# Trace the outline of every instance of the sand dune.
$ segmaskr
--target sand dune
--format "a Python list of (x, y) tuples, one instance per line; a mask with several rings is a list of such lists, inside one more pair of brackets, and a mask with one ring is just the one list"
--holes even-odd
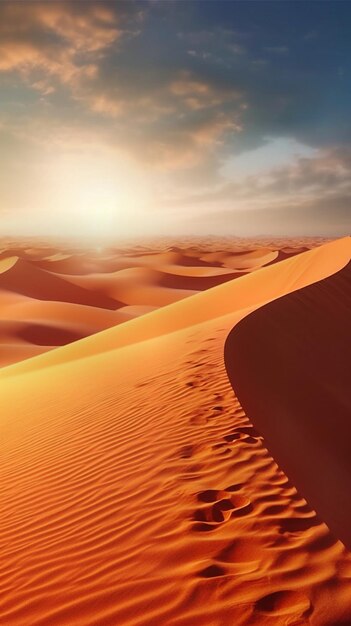
[(13, 343), (17, 343), (22, 340), (32, 344), (46, 346), (53, 346), (64, 345), (80, 339), (87, 335), (80, 332), (78, 329), (56, 326), (46, 323), (34, 323), (4, 320), (0, 325), (0, 344)]
[(183, 286), (187, 281), (188, 277), (181, 277), (172, 281), (170, 276), (158, 271), (150, 268), (138, 268), (134, 267), (112, 273), (83, 276), (69, 276), (68, 280), (72, 283), (82, 288), (103, 294), (105, 297), (124, 302), (127, 305), (165, 306), (179, 300), (192, 294)]
[(122, 255), (108, 251), (105, 254), (89, 250), (84, 252), (67, 254), (55, 254), (48, 257), (40, 257), (35, 259), (35, 264), (42, 269), (66, 276), (73, 275), (80, 275), (84, 276), (96, 273), (109, 273), (135, 266), (144, 266), (143, 261), (126, 255)]
[(38, 267), (44, 270), (61, 274), (89, 274), (96, 269), (96, 264), (91, 260), (86, 259), (84, 256), (70, 255), (60, 254), (58, 253), (47, 257), (36, 259), (32, 262)]
[[(3, 321), (0, 331), (4, 341), (0, 345), (2, 351), (1, 366), (13, 363), (17, 353), (20, 360), (38, 354), (38, 350), (30, 351), (30, 339), (50, 342), (51, 346), (43, 346), (43, 353), (47, 348), (69, 343), (73, 337), (85, 337), (153, 310), (173, 303), (258, 269), (268, 261), (267, 253), (273, 262), (281, 257), (273, 247), (245, 247), (244, 243), (236, 240), (202, 240), (195, 245), (184, 242), (177, 246), (162, 241), (143, 245), (127, 244), (123, 247), (90, 250), (72, 246), (57, 247), (38, 242), (37, 247), (5, 241), (0, 256), (0, 316)], [(17, 334), (17, 350), (11, 349), (6, 359), (7, 345), (13, 345), (13, 333), (6, 337), (6, 330), (10, 329), (9, 322), (27, 322), (28, 329), (23, 328), (26, 340)], [(245, 269), (232, 269), (222, 263), (226, 259), (238, 258)], [(39, 326), (49, 327), (48, 331), (39, 331)], [(291, 240), (290, 245), (293, 255), (295, 243)]]
[(202, 278), (228, 276), (235, 277), (235, 270), (229, 270), (226, 268), (218, 267), (210, 265), (208, 266), (185, 266), (175, 265), (169, 264), (171, 265), (159, 265), (159, 272), (181, 277)]
[(253, 268), (261, 267), (276, 260), (278, 256), (278, 251), (274, 250), (266, 249), (258, 249), (244, 254), (232, 255), (226, 256), (223, 260), (223, 264), (234, 269), (243, 270), (249, 270)]
[(60, 301), (91, 305), (109, 309), (117, 309), (120, 304), (112, 299), (102, 295), (92, 293), (79, 286), (74, 286), (69, 282), (54, 274), (38, 268), (29, 262), (18, 258), (12, 258), (1, 261), (7, 265), (0, 273), (0, 290), (9, 291), (17, 293), (42, 300)]
[(45, 352), (48, 348), (69, 343), (129, 319), (125, 314), (119, 315), (113, 310), (124, 304), (98, 293), (94, 293), (79, 286), (73, 285), (58, 275), (36, 267), (32, 262), (14, 257), (0, 259), (0, 347), (1, 351), (0, 364), (2, 366), (37, 355), (41, 351), (30, 346), (42, 346), (41, 352)]
[(84, 305), (65, 302), (42, 301), (16, 294), (9, 295), (5, 292), (0, 292), (0, 367), (36, 356), (52, 347), (63, 345), (91, 335), (149, 312), (154, 308), (140, 306), (132, 307), (124, 306), (115, 311)]
[(275, 458), (301, 492), (322, 516), (332, 530), (350, 549), (351, 545), (351, 504), (349, 490), (350, 465), (351, 407), (350, 384), (351, 342), (351, 262), (346, 267), (330, 277), (287, 295), (259, 309), (245, 318), (234, 328), (226, 343), (226, 367), (233, 386), (246, 413), (260, 430)]
[(116, 324), (122, 317), (120, 311), (114, 311), (102, 308), (68, 302), (43, 301), (27, 297), (19, 297), (15, 296), (13, 300), (8, 302), (3, 302), (1, 292), (0, 295), (0, 301), (2, 305), (0, 309), (0, 319), (5, 319), (8, 317), (18, 320), (57, 322), (80, 325), (82, 327), (91, 327), (100, 330)]
[(161, 266), (157, 269), (150, 267), (134, 267), (105, 274), (92, 274), (88, 276), (71, 276), (67, 277), (70, 282), (83, 288), (97, 292), (116, 300), (124, 302), (128, 305), (164, 306), (178, 301), (193, 294), (197, 291), (203, 291), (238, 277), (233, 271), (225, 268), (169, 265)]
[(229, 253), (224, 251), (220, 251), (204, 255), (200, 258), (209, 262), (219, 262), (222, 266), (240, 271), (251, 271), (252, 269), (256, 269), (265, 265), (273, 262), (277, 259), (279, 252), (278, 250), (273, 250), (269, 248), (259, 248), (252, 250), (241, 250)]
[(144, 266), (157, 267), (161, 265), (171, 265), (183, 267), (189, 266), (204, 267), (212, 266), (214, 264), (208, 262), (200, 257), (201, 253), (194, 251), (190, 255), (188, 250), (184, 251), (174, 247), (170, 250), (165, 252), (157, 253), (152, 252), (146, 255), (131, 256), (128, 261), (134, 264), (130, 266), (138, 266), (139, 264)]
[[(80, 359), (149, 339), (218, 318), (232, 313), (237, 321), (249, 312), (271, 300), (319, 280), (339, 270), (348, 263), (350, 255), (350, 238), (344, 238), (306, 252), (301, 259), (300, 255), (292, 257), (278, 264), (270, 265), (257, 272), (246, 275), (237, 280), (229, 282), (175, 303), (170, 307), (160, 309), (145, 317), (131, 320), (126, 327), (119, 326), (108, 330), (98, 336), (87, 337), (77, 345), (73, 344), (50, 355), (44, 355), (31, 364), (22, 363), (17, 366), (16, 373), (49, 366), (70, 360)], [(11, 370), (0, 371), (0, 377), (13, 375)]]
[(15, 343), (9, 343), (7, 339), (5, 343), (0, 343), (0, 367), (5, 367), (37, 356), (53, 349), (53, 346), (47, 347), (31, 344), (24, 341), (18, 341)]
[(37, 626), (67, 625), (179, 626), (303, 624), (326, 626), (351, 623), (351, 558), (341, 543), (337, 542), (276, 465), (233, 394), (224, 365), (224, 342), (235, 324), (263, 304), (335, 274), (349, 262), (350, 242), (346, 238), (261, 270), (31, 360), (3, 369), (0, 375), (4, 447), (1, 455), (3, 488), (0, 581), (3, 592), (0, 602), (4, 624), (11, 626), (31, 623)]

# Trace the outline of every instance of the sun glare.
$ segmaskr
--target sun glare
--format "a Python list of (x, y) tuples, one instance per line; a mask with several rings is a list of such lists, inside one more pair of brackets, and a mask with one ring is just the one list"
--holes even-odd
[(59, 163), (53, 164), (53, 178), (57, 183), (57, 192), (54, 199), (54, 212), (61, 215), (67, 228), (84, 237), (103, 239), (117, 234), (128, 235), (128, 226), (145, 210), (147, 203), (147, 189), (143, 179), (139, 172), (128, 164), (101, 158), (74, 156), (68, 156), (60, 159)]

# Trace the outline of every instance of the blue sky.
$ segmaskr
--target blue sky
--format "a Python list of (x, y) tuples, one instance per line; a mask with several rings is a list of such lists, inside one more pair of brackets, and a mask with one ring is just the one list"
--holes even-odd
[(85, 235), (98, 238), (148, 234), (205, 234), (209, 232), (242, 235), (343, 235), (350, 227), (351, 109), (350, 41), (351, 3), (340, 1), (232, 1), (70, 2), (11, 2), (0, 3), (0, 202), (3, 233)]

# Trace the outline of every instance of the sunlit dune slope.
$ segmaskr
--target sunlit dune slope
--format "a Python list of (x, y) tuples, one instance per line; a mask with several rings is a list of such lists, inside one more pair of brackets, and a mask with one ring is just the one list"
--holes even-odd
[(203, 626), (231, 624), (265, 626), (309, 623), (313, 626), (351, 623), (351, 558), (279, 470), (235, 398), (224, 368), (223, 347), (231, 328), (250, 311), (265, 302), (332, 275), (346, 265), (350, 252), (350, 240), (341, 240), (152, 313), (136, 320), (2, 371), (0, 382), (3, 442), (1, 460), (2, 501), (0, 583), (2, 591), (0, 609), (5, 626), (70, 626), (76, 623), (80, 626)]
[(264, 436), (270, 451), (296, 485), (336, 534), (350, 549), (351, 545), (351, 511), (350, 488), (351, 464), (350, 458), (351, 418), (350, 370), (351, 356), (351, 263), (330, 277), (280, 298), (260, 308), (243, 319), (233, 330), (227, 339), (225, 354), (227, 371), (239, 400), (246, 413)]
[(240, 310), (249, 310), (287, 293), (319, 280), (339, 270), (350, 260), (350, 238), (343, 238), (289, 259), (277, 264), (271, 265), (256, 272), (213, 288), (154, 312), (146, 317), (131, 320), (127, 326), (112, 328), (97, 336), (88, 337), (77, 344), (73, 344), (36, 359), (34, 363), (19, 363), (16, 370), (7, 369), (0, 372), (0, 377), (27, 371), (82, 358), (148, 339), (210, 320)]

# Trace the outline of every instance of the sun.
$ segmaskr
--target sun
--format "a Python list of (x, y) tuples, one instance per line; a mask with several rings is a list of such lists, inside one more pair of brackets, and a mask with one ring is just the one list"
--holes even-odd
[(54, 211), (59, 214), (67, 229), (82, 237), (100, 240), (115, 236), (126, 235), (136, 220), (141, 219), (147, 208), (147, 187), (144, 179), (137, 170), (128, 164), (117, 159), (79, 154), (81, 155), (68, 155), (55, 164), (55, 179), (60, 181), (54, 201)]

